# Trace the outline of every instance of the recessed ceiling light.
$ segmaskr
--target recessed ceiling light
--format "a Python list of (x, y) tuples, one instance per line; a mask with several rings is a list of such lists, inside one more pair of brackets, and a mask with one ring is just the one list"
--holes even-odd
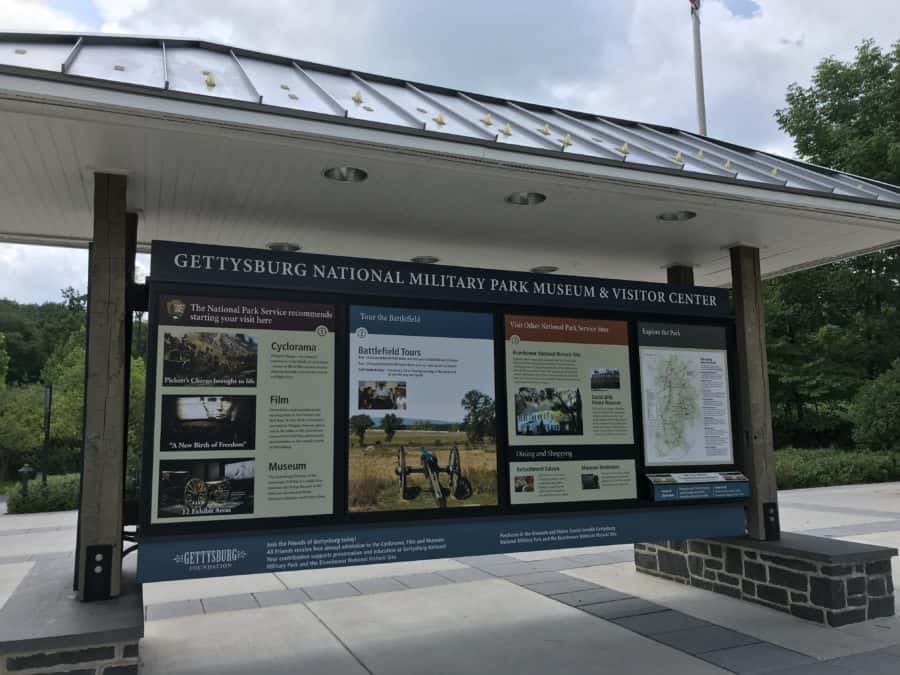
[(266, 245), (269, 250), (280, 252), (295, 252), (300, 250), (301, 246), (298, 244), (290, 242), (271, 242)]
[(657, 219), (663, 221), (669, 222), (680, 221), (686, 221), (692, 219), (697, 215), (695, 212), (687, 210), (681, 210), (679, 211), (665, 212), (658, 214)]
[(528, 205), (528, 206), (540, 204), (546, 200), (546, 195), (536, 192), (516, 192), (506, 196), (506, 202), (517, 205)]
[(410, 259), (412, 263), (427, 264), (433, 264), (438, 262), (439, 258), (432, 256), (416, 256)]
[(533, 273), (540, 274), (549, 274), (558, 271), (559, 267), (553, 266), (548, 265), (546, 266), (537, 266), (529, 270)]
[(326, 178), (340, 182), (361, 182), (366, 180), (368, 176), (366, 171), (359, 168), (346, 166), (326, 168), (322, 173)]

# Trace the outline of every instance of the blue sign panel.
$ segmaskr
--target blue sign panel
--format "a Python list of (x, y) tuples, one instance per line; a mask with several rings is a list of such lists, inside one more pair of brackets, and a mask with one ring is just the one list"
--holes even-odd
[(484, 518), (442, 523), (428, 522), (355, 525), (264, 532), (257, 534), (224, 534), (192, 537), (150, 538), (141, 541), (138, 565), (139, 580), (143, 583), (178, 579), (298, 570), (427, 559), (591, 546), (698, 537), (740, 536), (745, 533), (744, 508), (738, 503), (593, 513), (585, 512), (509, 518)]
[(750, 495), (750, 489), (749, 482), (731, 481), (727, 482), (698, 483), (690, 484), (654, 484), (654, 501), (683, 501), (703, 499), (747, 499)]

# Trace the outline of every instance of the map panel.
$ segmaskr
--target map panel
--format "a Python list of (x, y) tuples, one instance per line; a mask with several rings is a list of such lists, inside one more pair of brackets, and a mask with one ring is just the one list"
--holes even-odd
[(639, 350), (642, 388), (645, 458), (646, 465), (721, 465), (733, 463), (727, 359), (725, 332), (723, 328), (641, 323), (639, 327)]

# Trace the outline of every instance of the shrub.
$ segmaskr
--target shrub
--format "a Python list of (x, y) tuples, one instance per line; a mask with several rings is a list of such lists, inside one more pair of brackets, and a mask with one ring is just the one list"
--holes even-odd
[(30, 481), (27, 496), (23, 495), (19, 483), (8, 492), (7, 508), (9, 513), (14, 514), (69, 510), (76, 509), (78, 505), (80, 478), (78, 473), (49, 476), (46, 486), (38, 479)]
[(851, 413), (855, 428), (853, 434), (855, 442), (872, 450), (900, 449), (900, 359), (896, 359), (891, 368), (861, 387), (854, 398)]
[(872, 483), (900, 480), (900, 454), (888, 452), (853, 451), (830, 449), (804, 449), (786, 448), (775, 452), (777, 485), (779, 489), (807, 488), (840, 485)]

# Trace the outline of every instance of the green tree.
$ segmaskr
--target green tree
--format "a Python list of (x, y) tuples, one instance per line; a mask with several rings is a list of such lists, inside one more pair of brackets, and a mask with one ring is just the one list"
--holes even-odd
[(0, 390), (4, 389), (6, 384), (6, 378), (9, 362), (9, 355), (5, 348), (6, 342), (5, 334), (0, 333)]
[(42, 349), (40, 332), (36, 320), (31, 316), (31, 312), (24, 310), (19, 304), (9, 300), (0, 300), (0, 330), (5, 334), (5, 348), (10, 358), (6, 379), (7, 384), (16, 384), (37, 381), (40, 370), (48, 354)]
[(50, 302), (39, 304), (23, 304), (7, 299), (0, 299), (0, 331), (6, 334), (6, 350), (11, 358), (6, 378), (7, 383), (27, 383), (40, 381), (41, 371), (50, 355), (73, 333), (84, 325), (86, 302), (85, 296), (70, 288), (61, 290), (62, 302)]
[(496, 434), (496, 413), (494, 400), (489, 396), (477, 390), (469, 390), (461, 400), (461, 404), (466, 413), (462, 426), (470, 443), (482, 443), (486, 437), (494, 438)]
[(9, 386), (0, 392), (0, 479), (14, 479), (16, 472), (26, 461), (35, 467), (38, 456), (36, 452), (42, 441), (43, 399), (43, 387), (37, 384)]
[(53, 386), (53, 396), (51, 420), (51, 437), (57, 442), (63, 442), (71, 446), (80, 447), (82, 434), (84, 401), (85, 335), (85, 329), (81, 328), (67, 337), (66, 341), (51, 354), (41, 372), (41, 378), (44, 382)]
[(403, 421), (394, 414), (392, 413), (388, 413), (383, 418), (381, 422), (381, 428), (383, 431), (386, 439), (389, 444), (391, 442), (397, 430), (402, 428)]
[(873, 450), (895, 450), (900, 448), (900, 359), (896, 359), (891, 368), (875, 379), (861, 387), (854, 399), (851, 415), (856, 425), (854, 429), (854, 438), (861, 446)]
[[(85, 329), (82, 325), (67, 338), (48, 359), (41, 373), (42, 380), (53, 386), (53, 399), (51, 419), (51, 444), (55, 450), (57, 470), (73, 470), (77, 468), (83, 443), (84, 382), (85, 354)], [(139, 484), (141, 452), (143, 441), (146, 370), (143, 358), (132, 357), (130, 367), (130, 388), (128, 406), (126, 491), (132, 495)]]
[[(850, 404), (862, 386), (889, 368), (900, 349), (900, 256), (895, 248), (767, 281), (764, 288), (771, 393), (776, 443), (813, 446), (850, 444), (854, 418)], [(845, 63), (829, 57), (818, 64), (809, 87), (793, 84), (787, 89), (787, 107), (775, 112), (779, 126), (793, 137), (797, 153), (803, 160), (888, 182), (900, 183), (900, 42), (886, 53), (869, 40), (858, 46), (854, 60)]]
[(885, 52), (870, 39), (857, 46), (855, 60), (843, 62), (832, 57), (822, 60), (816, 68), (810, 87), (803, 87), (796, 83), (789, 85), (786, 99), (788, 106), (775, 113), (779, 126), (793, 138), (798, 156), (814, 163), (895, 184), (900, 184), (900, 41)]
[(370, 416), (363, 414), (359, 414), (350, 417), (349, 424), (352, 433), (357, 436), (360, 446), (364, 443), (365, 434), (370, 428), (374, 427), (374, 423)]
[[(20, 367), (5, 378), (12, 383), (36, 383), (11, 385), (3, 392), (3, 367), (8, 362), (3, 346), (6, 336), (0, 332), (0, 464), (0, 479), (13, 478), (16, 470), (26, 461), (37, 467), (40, 456), (37, 452), (43, 441), (43, 389), (37, 382), (53, 385), (53, 401), (51, 420), (49, 471), (54, 472), (70, 472), (79, 470), (83, 431), (86, 296), (70, 288), (62, 290), (62, 303), (24, 304), (0, 299), (0, 326), (14, 326), (20, 343), (9, 354), (8, 359)], [(131, 360), (128, 418), (126, 492), (133, 495), (139, 482), (144, 421), (145, 361), (137, 356)], [(146, 326), (140, 326), (140, 334), (135, 334), (134, 345), (146, 344)]]

